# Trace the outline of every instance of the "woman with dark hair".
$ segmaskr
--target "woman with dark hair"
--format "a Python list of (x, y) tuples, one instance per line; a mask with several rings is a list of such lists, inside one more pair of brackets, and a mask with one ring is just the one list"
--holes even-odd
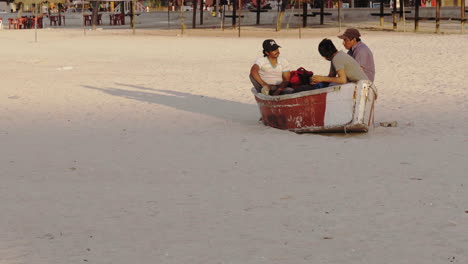
[(344, 84), (350, 82), (356, 82), (360, 80), (367, 80), (369, 79), (360, 66), (352, 57), (342, 51), (338, 51), (333, 43), (330, 39), (323, 39), (318, 46), (318, 50), (321, 56), (323, 56), (326, 60), (331, 61), (329, 76), (314, 75), (311, 80), (311, 85), (316, 84), (321, 82), (325, 82), (339, 84)]

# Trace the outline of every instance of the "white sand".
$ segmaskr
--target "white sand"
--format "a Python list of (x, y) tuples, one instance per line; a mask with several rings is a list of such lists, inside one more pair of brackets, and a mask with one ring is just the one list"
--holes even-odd
[(39, 43), (34, 43), (33, 31), (0, 31), (0, 84), (0, 264), (103, 263), (198, 263), (203, 264), (234, 263), (325, 263), (350, 264), (468, 263), (468, 115), (467, 104), (468, 86), (466, 76), (468, 57), (467, 35), (441, 35), (379, 32), (364, 32), (363, 40), (373, 49), (377, 66), (376, 84), (379, 90), (376, 122), (398, 120), (397, 128), (378, 127), (368, 134), (298, 134), (266, 127), (257, 122), (259, 116), (247, 76), (251, 63), (260, 53), (261, 42), (267, 35), (275, 38), (294, 67), (303, 66), (318, 73), (327, 74), (328, 63), (319, 56), (316, 48), (322, 37), (330, 37), (341, 48), (335, 29), (312, 31), (307, 38), (301, 39), (265, 32), (256, 38), (215, 37), (174, 37), (104, 31), (94, 32), (85, 37), (80, 30), (44, 30), (39, 33)]

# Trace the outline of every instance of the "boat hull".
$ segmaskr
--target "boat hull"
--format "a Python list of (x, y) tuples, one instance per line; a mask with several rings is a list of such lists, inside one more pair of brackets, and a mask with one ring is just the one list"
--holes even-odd
[(376, 90), (374, 85), (369, 81), (360, 81), (357, 83), (352, 83), (292, 94), (277, 96), (269, 96), (258, 93), (253, 87), (252, 92), (255, 96), (262, 118), (264, 124), (275, 128), (293, 131), (298, 133), (311, 132), (367, 132), (371, 126), (374, 110), (374, 103), (376, 96)]

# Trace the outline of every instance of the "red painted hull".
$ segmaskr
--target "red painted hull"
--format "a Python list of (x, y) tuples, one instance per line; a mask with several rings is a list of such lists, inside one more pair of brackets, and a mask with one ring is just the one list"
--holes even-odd
[[(263, 100), (257, 97), (256, 98), (262, 117), (263, 123), (268, 126), (281, 129), (295, 129), (305, 127), (320, 127), (324, 126), (324, 121), (326, 106), (326, 93), (277, 101)], [(304, 120), (299, 124), (295, 121), (298, 119), (290, 117), (300, 117)]]
[(262, 118), (264, 124), (271, 127), (299, 132), (351, 131), (356, 131), (367, 132), (372, 122), (374, 101), (376, 96), (376, 88), (370, 81), (361, 81), (357, 83), (352, 83), (315, 90), (280, 96), (268, 96), (257, 93), (255, 89), (252, 90), (258, 105)]

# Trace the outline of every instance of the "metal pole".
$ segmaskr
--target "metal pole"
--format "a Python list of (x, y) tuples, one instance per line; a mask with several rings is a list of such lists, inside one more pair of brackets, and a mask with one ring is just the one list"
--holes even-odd
[(397, 0), (393, 0), (393, 10), (392, 14), (393, 22), (393, 30), (397, 30), (397, 18), (396, 20), (397, 12), (396, 1), (399, 1)]
[(441, 0), (436, 0), (436, 33), (440, 33), (440, 18), (441, 4)]
[(168, 1), (168, 11), (167, 15), (168, 21), (168, 29), (170, 29), (170, 4), (169, 3), (171, 2)]
[(303, 13), (302, 16), (303, 26), (304, 28), (307, 27), (307, 3), (305, 0), (302, 4)]

